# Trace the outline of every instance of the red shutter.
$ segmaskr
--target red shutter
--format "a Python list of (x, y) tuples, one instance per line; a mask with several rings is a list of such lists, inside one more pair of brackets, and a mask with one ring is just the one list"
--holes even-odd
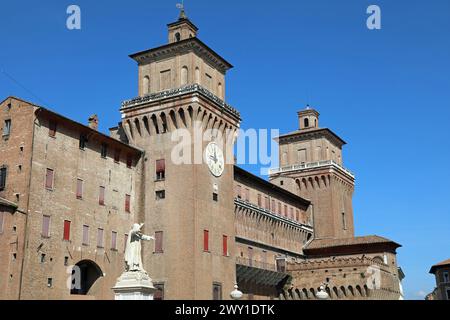
[[(49, 237), (50, 233), (49, 235), (50, 216), (45, 216), (44, 214), (43, 218), (42, 227), (42, 236), (45, 237)], [(1, 227), (0, 229), (1, 231)]]
[(223, 256), (228, 256), (228, 237), (225, 235), (223, 235)]
[(77, 179), (77, 186), (76, 195), (77, 199), (82, 199), (83, 191), (83, 180), (79, 179)]
[(130, 203), (131, 197), (130, 195), (126, 195), (125, 198), (125, 212), (129, 213), (131, 212), (130, 209)]
[(203, 236), (204, 244), (204, 251), (208, 252), (209, 250), (209, 232), (208, 230), (204, 230), (204, 238)]
[(67, 220), (65, 220), (64, 223), (64, 229), (63, 240), (69, 241), (70, 239), (70, 230), (71, 222)]
[(155, 253), (163, 253), (163, 233), (162, 231), (159, 231), (155, 232)]
[(165, 171), (165, 160), (163, 159), (161, 159), (156, 161), (156, 173), (160, 173)]
[(54, 173), (55, 172), (51, 169), (49, 169), (47, 168), (46, 172), (46, 176), (45, 187), (49, 189), (53, 189)]
[(55, 137), (56, 133), (56, 130), (57, 126), (56, 122), (51, 120), (49, 123), (49, 136), (51, 137)]
[(99, 189), (99, 205), (104, 205), (105, 203), (105, 187), (102, 187), (102, 185)]

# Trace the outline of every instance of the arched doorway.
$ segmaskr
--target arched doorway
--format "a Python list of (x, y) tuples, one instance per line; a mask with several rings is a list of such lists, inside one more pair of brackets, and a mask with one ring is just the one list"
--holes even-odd
[(72, 270), (72, 283), (71, 294), (78, 295), (87, 295), (95, 282), (101, 277), (103, 277), (103, 273), (99, 266), (94, 262), (90, 260), (82, 260), (75, 265)]

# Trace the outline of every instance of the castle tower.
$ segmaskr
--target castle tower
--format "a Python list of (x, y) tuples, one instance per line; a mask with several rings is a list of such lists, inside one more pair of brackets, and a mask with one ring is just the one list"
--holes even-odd
[(342, 158), (342, 148), (346, 143), (328, 128), (319, 128), (319, 113), (315, 110), (308, 106), (305, 110), (298, 112), (299, 130), (278, 137), (280, 161), (280, 168), (272, 170), (270, 174), (271, 182), (312, 201), (313, 221), (315, 232), (315, 238), (349, 238), (354, 236), (354, 225), (353, 220), (352, 197), (354, 189), (354, 175), (343, 167)]
[[(156, 288), (164, 288), (164, 299), (199, 299), (228, 298), (228, 293), (232, 291), (236, 277), (236, 270), (234, 258), (235, 244), (233, 178), (233, 160), (227, 159), (226, 150), (228, 146), (213, 144), (206, 138), (202, 141), (203, 134), (211, 128), (223, 134), (236, 132), (240, 122), (240, 114), (224, 102), (225, 74), (233, 66), (197, 38), (197, 28), (182, 11), (179, 20), (168, 25), (168, 44), (131, 55), (138, 65), (139, 96), (122, 104), (122, 122), (120, 130), (124, 131), (129, 142), (145, 151), (143, 192), (145, 196), (141, 204), (141, 216), (146, 234), (155, 234), (155, 244), (144, 244), (143, 264), (152, 278)], [(180, 150), (181, 141), (186, 145)], [(225, 154), (225, 159), (220, 157), (221, 152)]]

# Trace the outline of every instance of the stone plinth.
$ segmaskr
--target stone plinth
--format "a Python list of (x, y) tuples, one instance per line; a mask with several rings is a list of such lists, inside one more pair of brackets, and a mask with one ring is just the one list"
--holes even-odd
[(115, 294), (115, 300), (153, 300), (153, 296), (156, 289), (153, 285), (152, 280), (145, 272), (133, 271), (135, 272), (124, 272), (118, 279), (116, 283), (115, 287), (112, 288)]

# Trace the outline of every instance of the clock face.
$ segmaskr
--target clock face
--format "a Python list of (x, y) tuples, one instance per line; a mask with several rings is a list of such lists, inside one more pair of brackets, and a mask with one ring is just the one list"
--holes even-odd
[(219, 177), (223, 174), (224, 170), (224, 156), (222, 151), (219, 147), (215, 142), (210, 142), (206, 148), (205, 153), (205, 159), (210, 171), (215, 177)]

